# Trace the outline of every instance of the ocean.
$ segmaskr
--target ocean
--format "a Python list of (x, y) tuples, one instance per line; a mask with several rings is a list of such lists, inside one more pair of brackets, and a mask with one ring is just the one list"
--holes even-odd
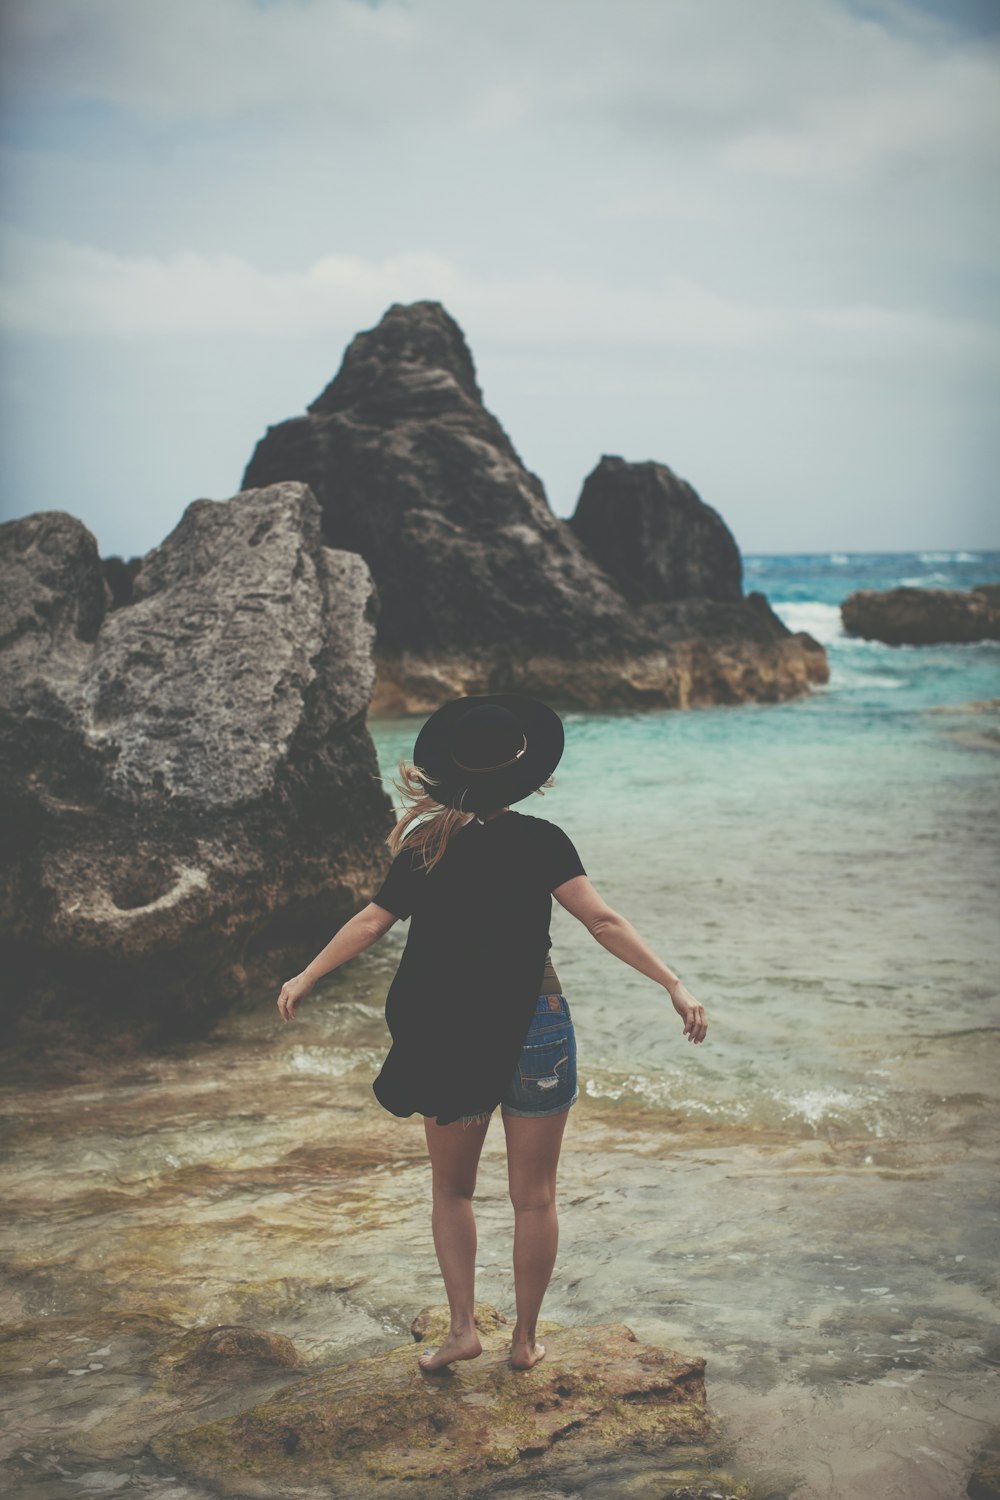
[[(565, 716), (566, 748), (553, 788), (518, 805), (568, 831), (596, 888), (682, 977), (708, 1013), (706, 1042), (690, 1045), (664, 991), (605, 951), (556, 903), (552, 953), (576, 1023), (581, 1096), (569, 1115), (559, 1171), (560, 1247), (539, 1330), (557, 1359), (560, 1325), (626, 1323), (639, 1338), (705, 1358), (709, 1407), (721, 1424), (719, 1441), (557, 1471), (517, 1492), (603, 1500), (739, 1495), (741, 1500), (960, 1500), (975, 1456), (1000, 1437), (997, 1160), (1000, 1149), (997, 877), (1000, 800), (1000, 643), (894, 648), (843, 636), (837, 606), (855, 587), (960, 586), (1000, 580), (1000, 551), (747, 556), (744, 587), (762, 591), (790, 629), (808, 629), (829, 651), (830, 683), (793, 702)], [(33, 1499), (140, 1484), (151, 1500), (209, 1500), (197, 1477), (161, 1468), (142, 1444), (157, 1426), (227, 1414), (295, 1372), (244, 1372), (238, 1399), (206, 1389), (190, 1417), (179, 1394), (147, 1395), (150, 1352), (185, 1329), (236, 1323), (291, 1337), (304, 1367), (363, 1358), (407, 1342), (417, 1313), (445, 1301), (430, 1231), (430, 1175), (421, 1120), (389, 1117), (370, 1090), (389, 1045), (382, 1007), (407, 931), (398, 923), (378, 945), (323, 980), (290, 1024), (277, 1015), (278, 971), (203, 1041), (107, 1064), (73, 1084), (36, 1078), (0, 1091), (6, 1136), (3, 1319), (19, 1329), (2, 1467), (6, 1493)], [(512, 1229), (500, 1115), (486, 1135), (477, 1188), (477, 1299), (513, 1316)], [(370, 721), (386, 788), (422, 720)]]
[[(519, 803), (519, 810), (556, 821), (573, 837), (595, 888), (631, 921), (708, 1009), (711, 1040), (697, 1048), (678, 1044), (679, 1021), (663, 1010), (664, 994), (648, 979), (607, 954), (557, 905), (552, 928), (554, 960), (584, 1032), (588, 1093), (730, 1121), (777, 1126), (806, 1137), (831, 1124), (884, 1136), (924, 1121), (929, 1103), (883, 1066), (886, 1040), (919, 1024), (930, 1032), (980, 1026), (996, 1001), (996, 831), (1000, 715), (967, 707), (1000, 695), (1000, 643), (894, 648), (843, 635), (838, 604), (853, 589), (915, 585), (958, 589), (1000, 578), (1000, 553), (926, 553), (751, 556), (745, 559), (745, 589), (762, 591), (790, 630), (808, 630), (829, 652), (830, 683), (791, 703), (700, 708), (683, 712), (565, 713), (566, 749), (553, 789)], [(387, 785), (399, 759), (413, 753), (414, 720), (371, 723)]]

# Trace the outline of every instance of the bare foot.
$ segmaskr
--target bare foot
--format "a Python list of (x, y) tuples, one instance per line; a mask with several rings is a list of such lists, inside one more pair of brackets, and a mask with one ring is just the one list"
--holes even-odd
[(545, 1356), (545, 1345), (538, 1340), (528, 1342), (520, 1342), (512, 1345), (511, 1354), (511, 1364), (518, 1369), (530, 1369)]
[(473, 1328), (462, 1334), (450, 1333), (437, 1350), (424, 1352), (418, 1356), (418, 1363), (424, 1371), (433, 1372), (445, 1367), (454, 1361), (474, 1358), (482, 1354), (482, 1346), (478, 1336)]

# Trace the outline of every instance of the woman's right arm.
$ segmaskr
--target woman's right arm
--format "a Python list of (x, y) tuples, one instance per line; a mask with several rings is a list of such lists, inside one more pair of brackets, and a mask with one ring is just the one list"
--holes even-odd
[(692, 1042), (702, 1042), (708, 1029), (703, 1007), (689, 992), (681, 979), (651, 950), (628, 920), (608, 905), (594, 888), (586, 875), (571, 878), (553, 890), (552, 895), (568, 911), (581, 922), (601, 945), (617, 957), (664, 987), (670, 996), (675, 1009), (684, 1021), (684, 1034)]
[(283, 984), (276, 1003), (285, 1021), (295, 1018), (297, 1005), (310, 993), (319, 978), (366, 950), (382, 937), (397, 920), (396, 915), (370, 901), (364, 908), (345, 923), (334, 935), (330, 942), (306, 967), (301, 973)]

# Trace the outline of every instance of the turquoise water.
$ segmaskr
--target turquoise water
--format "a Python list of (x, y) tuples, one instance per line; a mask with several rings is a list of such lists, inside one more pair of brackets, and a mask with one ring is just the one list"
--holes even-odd
[[(1000, 578), (1000, 551), (748, 557), (744, 587), (763, 591), (790, 629), (808, 629), (829, 651), (830, 683), (797, 702), (646, 713), (565, 713), (566, 749), (553, 789), (519, 806), (561, 824), (575, 841), (594, 885), (682, 977), (709, 1012), (709, 1039), (697, 1049), (684, 1041), (668, 999), (651, 981), (606, 953), (556, 905), (552, 951), (580, 1033), (581, 1086), (591, 1096), (730, 1122), (774, 1126), (806, 1137), (836, 1126), (878, 1138), (927, 1128), (948, 1106), (907, 1052), (919, 1040), (939, 1048), (943, 1077), (963, 1070), (956, 1056), (972, 1037), (997, 1035), (996, 833), (1000, 806), (998, 715), (965, 706), (1000, 696), (1000, 643), (895, 648), (843, 635), (838, 604), (855, 587), (966, 587)], [(418, 720), (376, 720), (371, 726), (385, 776), (411, 751)]]

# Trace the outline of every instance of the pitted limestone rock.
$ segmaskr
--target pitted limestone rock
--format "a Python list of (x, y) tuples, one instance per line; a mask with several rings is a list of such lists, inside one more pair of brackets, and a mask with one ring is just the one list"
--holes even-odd
[(94, 537), (71, 515), (48, 511), (0, 526), (0, 790), (6, 845), (0, 889), (0, 954), (8, 976), (9, 1027), (40, 1027), (46, 1044), (76, 1016), (82, 1035), (172, 1037), (204, 1028), (243, 988), (248, 949), (324, 942), (378, 884), (389, 859), (381, 841), (394, 821), (365, 719), (375, 678), (371, 650), (377, 602), (370, 573), (357, 553), (334, 551), (323, 543), (318, 504), (305, 485), (287, 482), (222, 500), (195, 500), (167, 539), (143, 558), (128, 602), (113, 610)]

